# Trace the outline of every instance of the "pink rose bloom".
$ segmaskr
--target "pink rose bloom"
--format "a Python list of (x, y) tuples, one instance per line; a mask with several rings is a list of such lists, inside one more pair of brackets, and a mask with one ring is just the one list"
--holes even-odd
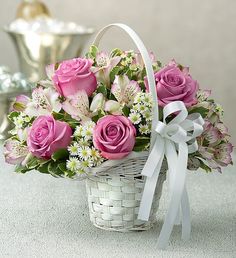
[(54, 152), (60, 149), (67, 148), (71, 141), (72, 130), (67, 123), (55, 120), (50, 114), (46, 116), (40, 116), (33, 122), (32, 126), (29, 131), (28, 134), (27, 144), (30, 152), (35, 156), (41, 158), (49, 159)]
[(136, 129), (127, 117), (119, 115), (107, 115), (98, 120), (98, 122), (94, 130), (93, 137), (93, 141), (94, 145), (97, 149), (101, 151), (101, 154), (104, 158), (113, 160), (120, 159), (126, 156), (132, 151), (135, 144)]
[[(180, 69), (175, 61), (171, 61), (166, 67), (155, 73), (156, 86), (159, 106), (163, 107), (167, 104), (174, 101), (183, 101), (187, 107), (191, 106), (197, 103), (197, 92), (199, 87), (197, 81), (192, 79), (191, 75), (189, 73), (188, 68), (183, 68), (183, 70)], [(147, 78), (145, 78), (145, 85), (147, 90), (149, 91), (149, 87), (148, 85)]]
[(66, 60), (60, 63), (59, 67), (55, 70), (52, 79), (58, 92), (65, 97), (76, 94), (79, 91), (84, 90), (90, 97), (95, 90), (97, 86), (97, 81), (95, 76), (93, 72), (91, 71), (92, 61), (88, 59), (82, 58), (75, 58), (70, 60)]

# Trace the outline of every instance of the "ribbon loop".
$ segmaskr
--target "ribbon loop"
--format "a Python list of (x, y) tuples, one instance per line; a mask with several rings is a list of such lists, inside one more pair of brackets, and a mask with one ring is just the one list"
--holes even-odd
[[(200, 114), (192, 114), (188, 115), (187, 109), (182, 101), (176, 101), (166, 105), (163, 110), (163, 122), (159, 121), (158, 122), (155, 129), (156, 137), (153, 147), (141, 174), (147, 176), (141, 201), (139, 210), (138, 219), (144, 220), (148, 220), (150, 213), (154, 194), (164, 156), (167, 159), (170, 183), (170, 202), (166, 217), (159, 237), (158, 244), (159, 248), (164, 248), (167, 244), (180, 209), (182, 210), (182, 236), (185, 240), (189, 238), (191, 229), (190, 216), (190, 211), (187, 192), (185, 183), (188, 157), (188, 153), (195, 152), (198, 148), (196, 137), (202, 134), (204, 121)], [(171, 121), (171, 117), (174, 117)]]

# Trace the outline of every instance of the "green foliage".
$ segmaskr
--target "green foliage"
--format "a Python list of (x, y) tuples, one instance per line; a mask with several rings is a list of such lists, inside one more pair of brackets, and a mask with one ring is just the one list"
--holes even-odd
[(209, 110), (203, 107), (198, 107), (200, 106), (194, 107), (194, 106), (189, 110), (189, 114), (195, 113), (199, 113), (204, 119), (206, 117), (209, 111)]
[(14, 122), (14, 118), (18, 117), (20, 114), (20, 112), (12, 111), (14, 112), (11, 112), (8, 116), (9, 120), (12, 122)]
[(115, 66), (111, 71), (109, 77), (110, 75), (110, 80), (112, 83), (115, 79), (115, 76), (118, 75), (121, 70), (122, 69), (118, 66)]
[(94, 45), (93, 45), (89, 48), (89, 52), (87, 54), (86, 52), (86, 56), (85, 54), (86, 58), (90, 58), (94, 60), (95, 59), (98, 52), (98, 48)]
[(116, 56), (121, 56), (123, 52), (121, 52), (123, 51), (117, 48), (116, 48), (112, 50), (110, 54), (111, 59), (112, 58)]
[(130, 108), (125, 105), (122, 110), (123, 114), (128, 117), (130, 113)]
[(97, 93), (102, 93), (106, 98), (108, 94), (108, 90), (106, 86), (102, 83), (98, 86), (97, 91)]
[(146, 148), (150, 142), (150, 138), (148, 137), (143, 136), (140, 136), (136, 137), (136, 140), (135, 145), (133, 150), (138, 152), (146, 150)]
[(101, 118), (106, 115), (104, 111), (103, 110), (99, 110), (96, 116), (93, 116), (92, 119), (93, 122), (97, 123), (97, 121)]
[(52, 160), (56, 162), (56, 161), (61, 160), (65, 160), (69, 157), (69, 153), (67, 149), (59, 149), (58, 151), (54, 152), (51, 158), (52, 158)]
[(208, 174), (208, 172), (212, 172), (212, 169), (207, 165), (206, 165), (202, 159), (198, 158), (198, 159), (200, 163), (200, 168), (201, 168), (207, 172)]
[(80, 125), (80, 122), (78, 120), (74, 119), (68, 114), (64, 112), (62, 114), (61, 112), (59, 113), (53, 112), (53, 117), (57, 120), (65, 122), (69, 124), (71, 128), (75, 129), (76, 127), (76, 126)]

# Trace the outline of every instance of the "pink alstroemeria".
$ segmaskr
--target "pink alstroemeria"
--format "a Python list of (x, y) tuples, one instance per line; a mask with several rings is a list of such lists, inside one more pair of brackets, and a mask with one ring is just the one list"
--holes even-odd
[(6, 140), (4, 146), (5, 148), (4, 153), (5, 159), (7, 163), (16, 165), (17, 164), (22, 164), (26, 158), (29, 153), (27, 146), (24, 145), (20, 142), (16, 140), (10, 139)]
[(71, 115), (71, 117), (79, 121), (82, 120), (82, 121), (86, 121), (90, 120), (89, 101), (88, 97), (85, 91), (81, 90), (83, 91), (79, 91), (77, 94), (69, 96), (68, 96), (64, 102), (63, 101), (62, 107), (64, 110), (66, 112)]
[(28, 96), (24, 95), (18, 95), (15, 99), (15, 101), (13, 103), (11, 108), (10, 109), (11, 113), (13, 111), (23, 112), (25, 109), (27, 105), (30, 101), (30, 98)]
[(114, 100), (109, 100), (107, 101), (106, 101), (104, 109), (107, 113), (108, 112), (113, 115), (122, 115), (121, 108), (120, 104), (118, 104), (120, 103)]
[(90, 106), (90, 111), (92, 111), (94, 113), (98, 111), (99, 110), (103, 109), (104, 107), (105, 102), (105, 98), (103, 94), (102, 93), (98, 93), (98, 94), (94, 96)]
[(62, 106), (59, 99), (59, 94), (53, 89), (55, 88), (48, 88), (38, 87), (33, 90), (32, 95), (32, 101), (29, 102), (26, 107), (25, 112), (28, 116), (32, 117), (33, 116), (45, 115), (49, 115), (53, 112), (58, 112), (61, 110)]
[[(137, 52), (139, 53), (135, 53), (135, 56), (133, 60), (132, 65), (134, 65), (138, 67), (139, 67), (140, 70), (143, 70), (145, 66), (144, 62), (143, 61), (143, 57), (142, 59), (141, 53)], [(154, 65), (155, 62), (156, 64), (156, 58), (153, 52), (150, 52), (149, 55), (150, 59)]]
[(110, 73), (113, 68), (120, 62), (121, 58), (120, 56), (116, 56), (111, 58), (109, 56), (106, 52), (99, 52), (97, 55), (95, 60), (97, 65), (96, 67), (91, 67), (92, 72), (94, 72), (97, 79), (97, 81), (105, 83), (107, 87), (110, 87)]
[(209, 120), (205, 121), (204, 130), (202, 134), (198, 139), (199, 148), (199, 152), (204, 159), (207, 160), (208, 164), (212, 169), (216, 169), (220, 172), (221, 172), (221, 168), (219, 167), (224, 167), (232, 163), (232, 159), (231, 154), (233, 150), (233, 145), (227, 141), (229, 136), (227, 127), (221, 122), (217, 123), (214, 126)]
[(128, 107), (132, 106), (134, 99), (137, 94), (137, 93), (141, 91), (141, 89), (137, 81), (133, 81), (129, 80), (128, 76), (124, 75), (120, 75), (122, 76), (115, 76), (115, 79), (111, 89), (112, 94), (116, 97), (117, 101), (122, 105), (127, 105)]

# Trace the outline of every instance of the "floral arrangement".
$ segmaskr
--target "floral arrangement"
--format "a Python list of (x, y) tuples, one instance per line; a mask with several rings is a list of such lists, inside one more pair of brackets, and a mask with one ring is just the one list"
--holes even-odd
[[(85, 177), (91, 175), (93, 167), (100, 166), (104, 161), (121, 159), (133, 152), (148, 151), (150, 142), (153, 100), (149, 90), (144, 63), (140, 54), (133, 51), (122, 51), (116, 48), (109, 54), (105, 52), (100, 52), (97, 47), (92, 46), (84, 58), (77, 58), (50, 65), (46, 68), (48, 79), (39, 82), (33, 90), (31, 98), (24, 95), (18, 96), (12, 106), (9, 118), (15, 126), (10, 132), (11, 136), (5, 143), (5, 158), (8, 163), (17, 165), (16, 172), (23, 173), (35, 169), (43, 173), (49, 173), (54, 176), (61, 176), (73, 178), (74, 176)], [(191, 77), (189, 69), (173, 61), (164, 66), (150, 53), (155, 75), (157, 93), (161, 121), (163, 107), (173, 101), (183, 101), (189, 113), (200, 113), (205, 121), (204, 130), (202, 134), (197, 140), (199, 147), (197, 152), (189, 154), (188, 169), (195, 170), (201, 168), (208, 172), (215, 169), (219, 171), (224, 167), (232, 163), (231, 153), (233, 148), (228, 131), (222, 121), (223, 109), (211, 99), (209, 90), (200, 90), (198, 82)]]

